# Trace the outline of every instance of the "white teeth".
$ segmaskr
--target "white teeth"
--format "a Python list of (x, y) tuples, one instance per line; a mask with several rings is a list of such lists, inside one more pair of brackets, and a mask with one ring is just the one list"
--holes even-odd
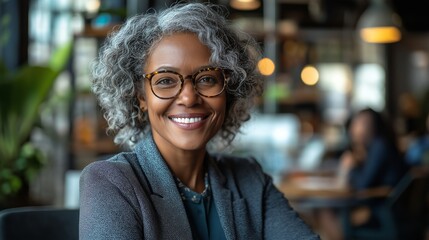
[(175, 122), (182, 123), (195, 123), (201, 121), (202, 119), (201, 117), (197, 117), (195, 118), (173, 118), (171, 119)]

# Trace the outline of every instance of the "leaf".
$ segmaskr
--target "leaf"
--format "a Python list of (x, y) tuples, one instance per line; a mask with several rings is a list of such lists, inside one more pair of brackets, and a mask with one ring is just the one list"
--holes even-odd
[(0, 112), (0, 166), (8, 165), (7, 161), (12, 161), (17, 155), (21, 146), (28, 138), (35, 123), (38, 118), (40, 105), (45, 101), (56, 79), (65, 67), (68, 61), (70, 53), (73, 45), (69, 43), (57, 49), (48, 65), (49, 66), (22, 66), (16, 73), (6, 75), (9, 80), (4, 81), (0, 81), (0, 101), (1, 105)]
[[(57, 74), (52, 69), (45, 67), (28, 66), (21, 69), (14, 77), (14, 81), (11, 81), (0, 83), (0, 101), (3, 105), (0, 111), (0, 115), (2, 126), (2, 130), (8, 132), (1, 132), (1, 137), (10, 139), (12, 144), (19, 148), (21, 143), (26, 140), (30, 133), (34, 123), (38, 116), (38, 110), (40, 105), (45, 99), (49, 92), (53, 84)], [(8, 136), (8, 134), (12, 134), (17, 136)], [(16, 154), (17, 149), (12, 152)]]
[(65, 68), (72, 50), (72, 42), (69, 42), (64, 45), (56, 50), (52, 56), (50, 62), (49, 61), (49, 66), (55, 71), (58, 73), (60, 73)]
[(5, 169), (5, 170), (0, 171), (0, 200), (5, 197), (9, 195), (11, 195), (17, 192), (18, 192), (22, 185), (22, 181), (19, 177), (15, 175), (9, 170)]

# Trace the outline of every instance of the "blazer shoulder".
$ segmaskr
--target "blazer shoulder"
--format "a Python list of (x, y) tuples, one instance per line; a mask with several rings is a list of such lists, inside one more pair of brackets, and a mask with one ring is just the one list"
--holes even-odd
[(114, 182), (115, 180), (124, 179), (132, 180), (132, 176), (135, 176), (138, 169), (134, 166), (133, 162), (138, 162), (134, 153), (120, 153), (108, 159), (95, 161), (89, 164), (82, 170), (80, 178), (88, 180), (104, 178), (109, 179)]
[(130, 159), (136, 158), (134, 153), (118, 153), (118, 154), (111, 157), (107, 159), (99, 160), (92, 162), (83, 168), (82, 173), (88, 172), (101, 171), (117, 169), (125, 169), (131, 167), (131, 166), (129, 162)]

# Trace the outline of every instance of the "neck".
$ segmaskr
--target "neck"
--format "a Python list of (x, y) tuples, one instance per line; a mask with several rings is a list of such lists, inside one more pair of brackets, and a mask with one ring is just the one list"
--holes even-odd
[(192, 150), (188, 150), (178, 149), (173, 147), (169, 145), (161, 144), (155, 144), (157, 145), (162, 156), (169, 167), (174, 176), (180, 179), (185, 185), (191, 189), (196, 192), (200, 192), (204, 191), (204, 161), (206, 153), (205, 149)]

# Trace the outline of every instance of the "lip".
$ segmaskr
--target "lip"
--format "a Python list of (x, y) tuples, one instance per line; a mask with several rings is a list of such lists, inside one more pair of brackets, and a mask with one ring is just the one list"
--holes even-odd
[[(169, 120), (177, 126), (182, 129), (187, 130), (192, 130), (197, 129), (203, 126), (208, 118), (210, 114), (202, 113), (182, 113), (180, 114), (173, 114), (168, 116)], [(202, 119), (196, 122), (191, 122), (198, 118)], [(174, 119), (182, 119), (179, 121), (185, 121), (183, 122), (175, 121)]]

